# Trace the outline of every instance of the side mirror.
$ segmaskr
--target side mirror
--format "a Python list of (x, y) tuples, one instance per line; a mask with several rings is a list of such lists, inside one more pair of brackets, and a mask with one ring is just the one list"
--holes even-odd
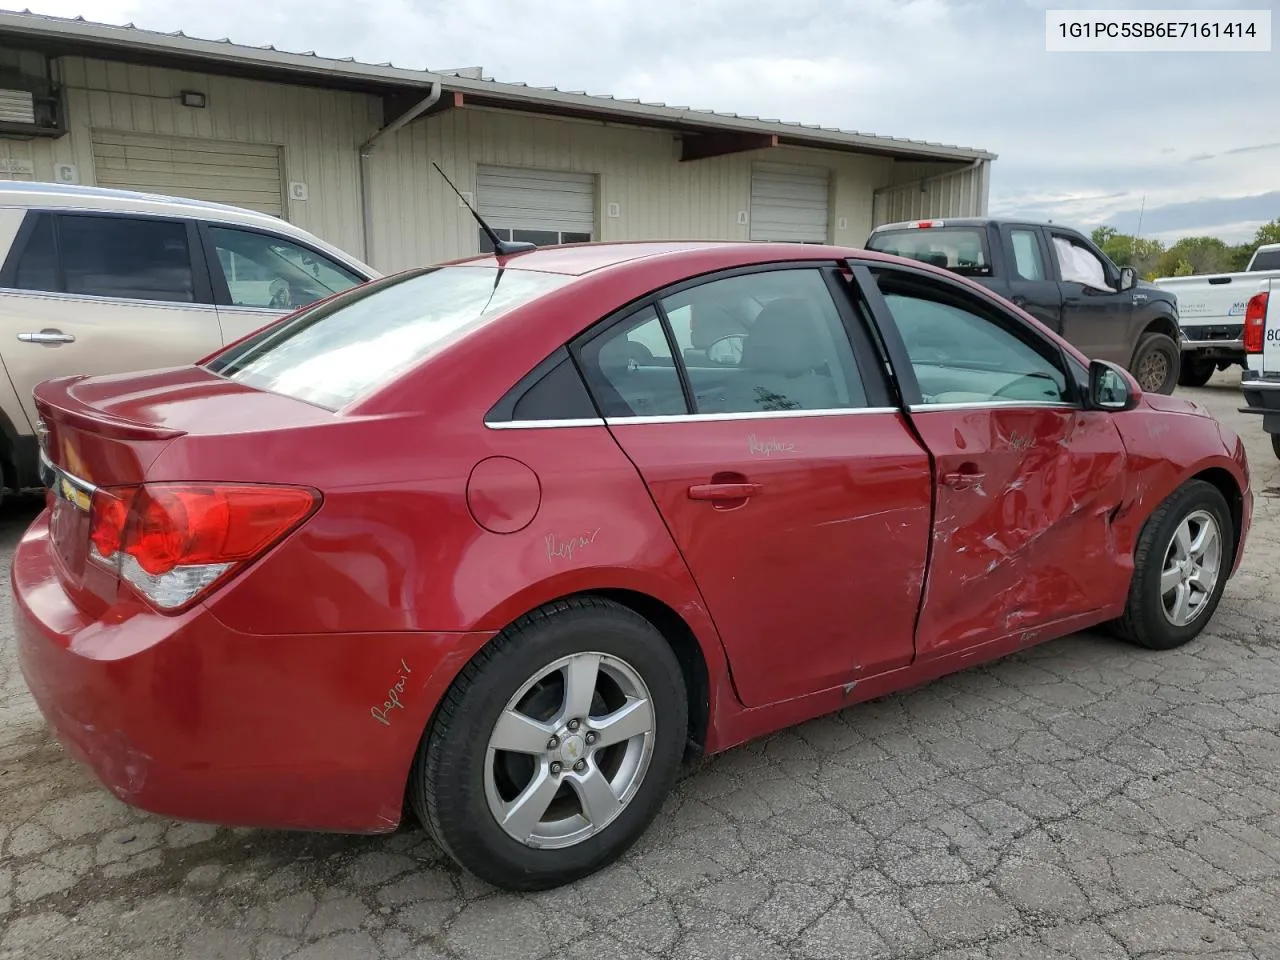
[(1137, 280), (1136, 271), (1131, 266), (1127, 266), (1120, 269), (1120, 279), (1119, 288), (1121, 292), (1131, 289), (1136, 286)]
[(1115, 412), (1120, 412), (1130, 410), (1137, 406), (1141, 391), (1137, 383), (1123, 368), (1107, 361), (1093, 360), (1089, 367), (1088, 398), (1087, 408)]

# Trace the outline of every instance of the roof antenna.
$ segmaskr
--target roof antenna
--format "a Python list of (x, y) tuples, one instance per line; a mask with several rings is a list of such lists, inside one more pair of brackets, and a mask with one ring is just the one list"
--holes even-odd
[(536, 250), (536, 244), (529, 242), (506, 241), (499, 238), (495, 231), (487, 224), (481, 216), (472, 206), (435, 161), (432, 161), (433, 165), (466, 207), (494, 246), (495, 254), (500, 257)]

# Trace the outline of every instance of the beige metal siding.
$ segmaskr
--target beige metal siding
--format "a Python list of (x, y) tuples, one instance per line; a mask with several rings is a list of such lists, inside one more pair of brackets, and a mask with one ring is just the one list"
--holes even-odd
[(95, 130), (92, 134), (94, 165), (98, 185), (158, 193), (192, 199), (232, 204), (276, 216), (282, 216), (281, 149), (276, 145)]
[[(53, 181), (55, 163), (75, 164), (80, 184), (98, 185), (92, 133), (94, 129), (250, 144), (277, 144), (282, 158), (281, 183), (304, 182), (309, 197), (306, 201), (289, 199), (285, 189), (284, 218), (359, 256), (362, 242), (358, 149), (377, 129), (381, 121), (381, 101), (373, 96), (64, 56), (57, 63), (65, 90), (69, 134), (59, 139), (27, 141), (0, 140), (0, 157), (13, 153), (33, 160), (35, 180)], [(206, 108), (185, 108), (177, 98), (181, 90), (196, 90), (207, 95)]]
[(369, 161), (374, 231), (370, 262), (385, 271), (474, 254), (479, 247), (475, 223), (430, 164), (437, 162), (462, 191), (477, 191), (477, 169), (488, 165), (574, 172), (597, 177), (597, 239), (608, 241), (643, 239), (750, 239), (751, 167), (760, 160), (830, 169), (830, 233), (837, 244), (862, 245), (871, 229), (874, 190), (889, 181), (892, 164), (888, 159), (790, 148), (778, 148), (681, 163), (679, 141), (669, 132), (527, 116), (500, 111), (464, 107), (418, 121), (378, 145)]
[[(17, 137), (0, 136), (0, 180), (30, 181), (40, 179), (37, 174), (39, 163), (38, 153), (42, 153), (45, 145), (42, 141)], [(44, 55), (32, 51), (9, 49), (0, 49), (0, 74), (9, 73), (27, 74), (38, 78), (46, 76), (46, 67)], [(7, 82), (0, 78), (0, 90), (7, 87)]]
[(829, 173), (827, 169), (759, 162), (753, 166), (751, 188), (750, 233), (751, 240), (820, 243), (828, 243), (829, 225)]
[(875, 225), (929, 217), (952, 217), (985, 216), (988, 208), (989, 174), (989, 161), (976, 166), (972, 166), (883, 188), (875, 193)]

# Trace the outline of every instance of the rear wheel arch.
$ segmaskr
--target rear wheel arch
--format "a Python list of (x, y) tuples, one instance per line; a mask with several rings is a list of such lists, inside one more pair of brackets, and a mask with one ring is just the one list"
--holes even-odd
[[(711, 686), (710, 667), (702, 643), (688, 621), (666, 602), (649, 594), (630, 589), (614, 588), (599, 588), (567, 594), (544, 601), (512, 618), (464, 662), (458, 664), (421, 731), (419, 743), (430, 736), (448, 692), (471, 664), (484, 659), (496, 639), (510, 629), (536, 615), (554, 611), (566, 603), (596, 600), (611, 602), (638, 615), (658, 631), (673, 651), (684, 676), (688, 705), (688, 731), (686, 741), (686, 756), (697, 756), (705, 747), (709, 730)], [(406, 769), (404, 796), (408, 797), (410, 770)]]

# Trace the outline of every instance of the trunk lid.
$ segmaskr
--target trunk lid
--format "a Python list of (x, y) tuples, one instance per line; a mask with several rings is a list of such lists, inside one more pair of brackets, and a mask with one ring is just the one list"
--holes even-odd
[(219, 377), (202, 368), (193, 366), (113, 376), (60, 378), (39, 384), (34, 391), (41, 451), (41, 471), (50, 512), (50, 537), (62, 584), (76, 604), (91, 614), (99, 614), (119, 598), (119, 582), (114, 572), (92, 560), (89, 540), (92, 496), (95, 488), (132, 485), (150, 480), (186, 479), (154, 476), (152, 468), (164, 450), (182, 437), (250, 431), (257, 425), (298, 425), (310, 422), (333, 422), (332, 412)]

